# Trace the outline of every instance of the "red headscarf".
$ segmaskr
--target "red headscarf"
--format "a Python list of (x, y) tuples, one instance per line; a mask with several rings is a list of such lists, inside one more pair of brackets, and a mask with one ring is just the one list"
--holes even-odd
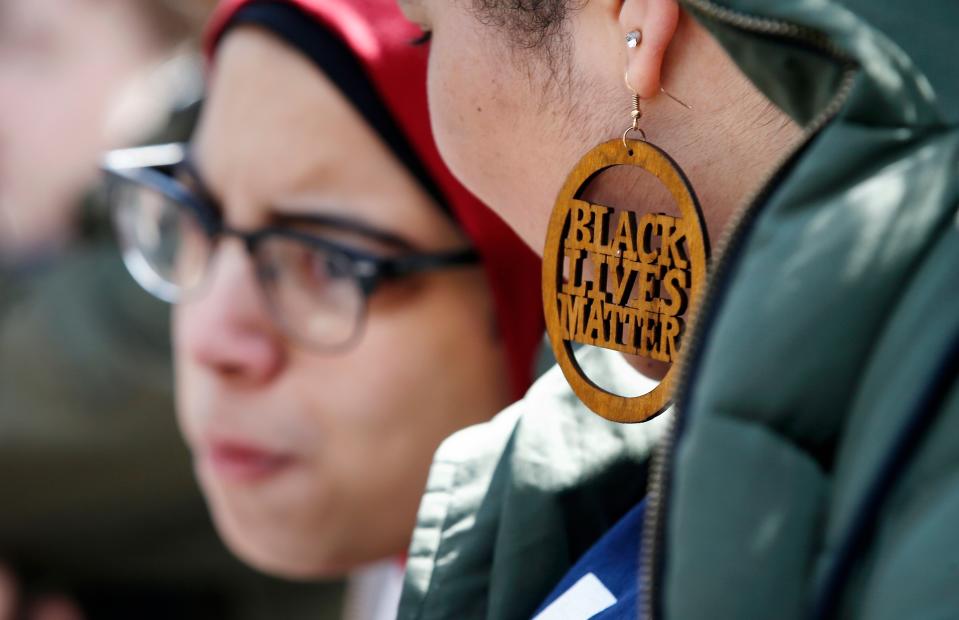
[[(444, 197), (453, 215), (480, 255), (494, 299), (499, 328), (507, 353), (514, 396), (519, 398), (531, 382), (535, 357), (543, 332), (543, 315), (541, 304), (539, 260), (500, 219), (457, 182), (441, 160), (433, 139), (429, 122), (426, 87), (428, 49), (410, 43), (421, 34), (418, 27), (407, 21), (396, 6), (395, 0), (273, 0), (297, 6), (347, 45), (365, 70), (368, 78)], [(213, 58), (217, 42), (232, 18), (243, 7), (264, 0), (223, 0), (216, 9), (205, 39), (208, 56)]]

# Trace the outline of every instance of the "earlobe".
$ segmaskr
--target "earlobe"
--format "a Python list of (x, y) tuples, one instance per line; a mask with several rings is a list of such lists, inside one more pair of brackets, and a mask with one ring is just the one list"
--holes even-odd
[(662, 86), (661, 74), (666, 51), (670, 44), (678, 26), (680, 10), (676, 0), (623, 0), (619, 16), (620, 27), (624, 37), (622, 44), (626, 45), (626, 34), (634, 31), (642, 33), (641, 39), (636, 46), (627, 49), (627, 80), (632, 89), (642, 98), (649, 99), (659, 93)]

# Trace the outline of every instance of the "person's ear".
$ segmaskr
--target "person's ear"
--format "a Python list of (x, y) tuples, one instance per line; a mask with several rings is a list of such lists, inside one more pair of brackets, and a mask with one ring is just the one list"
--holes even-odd
[(666, 51), (672, 40), (678, 26), (680, 11), (676, 0), (623, 0), (619, 15), (619, 23), (624, 37), (633, 32), (641, 33), (640, 38), (635, 47), (627, 49), (626, 78), (630, 87), (642, 98), (649, 99), (658, 94), (662, 86), (661, 75)]

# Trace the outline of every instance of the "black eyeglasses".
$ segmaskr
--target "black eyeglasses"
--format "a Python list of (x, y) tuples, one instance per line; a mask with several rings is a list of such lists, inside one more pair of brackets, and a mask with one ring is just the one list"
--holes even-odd
[(362, 330), (370, 296), (385, 282), (420, 273), (478, 264), (479, 256), (471, 249), (450, 252), (416, 253), (408, 241), (350, 220), (312, 215), (307, 218), (311, 225), (368, 238), (405, 250), (401, 256), (385, 257), (352, 248), (332, 240), (289, 227), (273, 226), (253, 231), (240, 231), (224, 225), (220, 212), (191, 164), (184, 145), (167, 145), (109, 152), (103, 165), (110, 181), (108, 188), (114, 223), (126, 266), (136, 281), (149, 293), (172, 304), (183, 301), (195, 294), (206, 282), (219, 239), (233, 237), (242, 241), (254, 263), (256, 275), (274, 319), (288, 336), (317, 350), (330, 351), (342, 350), (355, 342)]

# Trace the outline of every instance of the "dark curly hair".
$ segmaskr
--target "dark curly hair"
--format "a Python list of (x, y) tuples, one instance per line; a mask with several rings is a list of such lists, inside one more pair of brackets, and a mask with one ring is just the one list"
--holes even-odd
[(482, 23), (499, 28), (509, 35), (512, 44), (516, 47), (527, 49), (535, 49), (552, 48), (550, 42), (561, 39), (565, 32), (566, 19), (570, 13), (584, 4), (589, 0), (472, 0), (473, 9)]

